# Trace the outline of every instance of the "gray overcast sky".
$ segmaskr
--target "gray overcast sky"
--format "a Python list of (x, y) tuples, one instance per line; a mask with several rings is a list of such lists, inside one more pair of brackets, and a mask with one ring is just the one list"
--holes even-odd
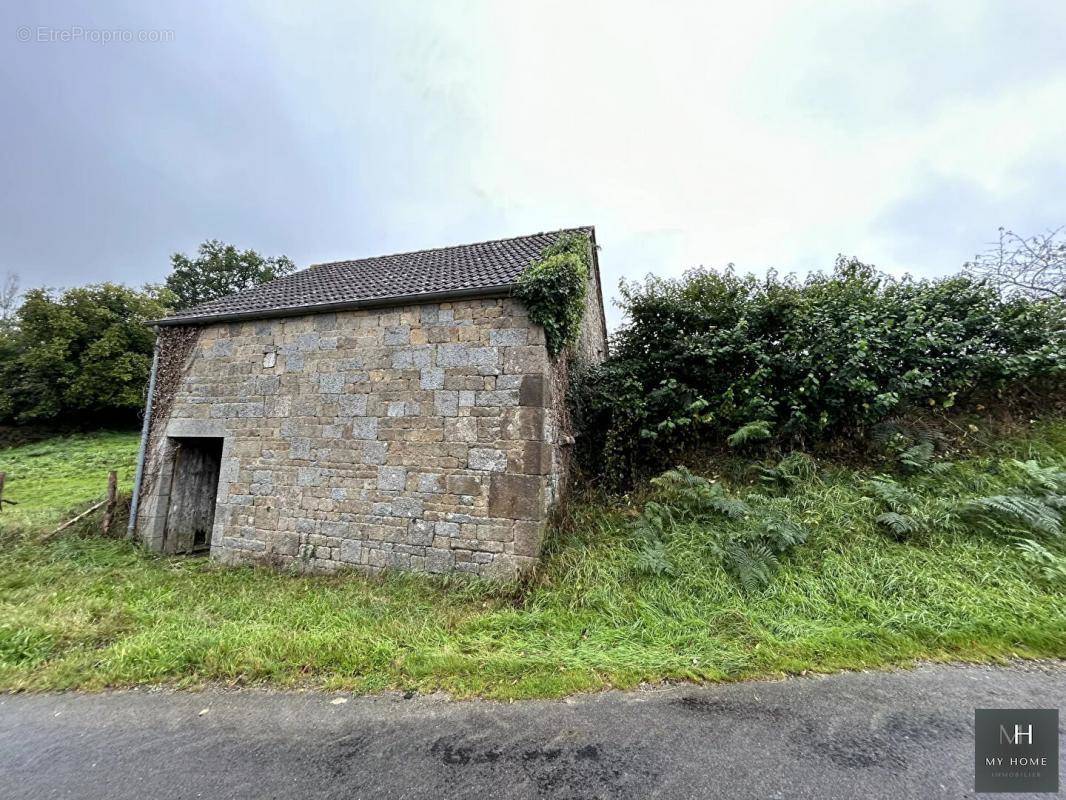
[[(27, 285), (160, 281), (168, 271), (170, 253), (212, 238), (309, 263), (508, 236), (581, 224), (596, 224), (607, 288), (649, 272), (672, 275), (697, 264), (804, 271), (830, 266), (838, 251), (856, 255), (891, 271), (930, 275), (952, 271), (994, 237), (999, 224), (1027, 234), (1066, 222), (1066, 2), (692, 2), (618, 2), (130, 3), (96, 0), (84, 3), (6, 3), (0, 13), (2, 76), (0, 271), (15, 270)], [(171, 31), (165, 42), (49, 41), (78, 30)]]

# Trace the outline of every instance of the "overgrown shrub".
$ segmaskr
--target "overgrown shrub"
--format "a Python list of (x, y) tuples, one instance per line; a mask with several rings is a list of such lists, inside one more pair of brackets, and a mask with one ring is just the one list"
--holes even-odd
[(532, 265), (521, 275), (515, 295), (526, 307), (531, 320), (544, 328), (547, 347), (552, 356), (556, 356), (567, 346), (574, 343), (579, 335), (585, 310), (590, 264), (590, 240), (582, 234), (570, 234), (544, 249), (539, 260)]
[[(676, 280), (654, 278), (621, 287), (627, 322), (612, 338), (610, 359), (587, 373), (575, 393), (575, 411), (583, 436), (582, 455), (588, 468), (622, 486), (675, 462), (680, 452), (699, 444), (728, 442), (732, 447), (752, 449), (775, 443), (800, 448), (817, 441), (866, 436), (876, 424), (917, 407), (948, 408), (962, 400), (1021, 389), (1036, 393), (1061, 392), (1066, 374), (1066, 325), (1062, 302), (1001, 298), (995, 291), (965, 276), (934, 280), (895, 279), (855, 260), (840, 258), (832, 274), (815, 274), (803, 280), (771, 274), (765, 280), (697, 269)], [(925, 444), (908, 455), (917, 465), (929, 455)]]

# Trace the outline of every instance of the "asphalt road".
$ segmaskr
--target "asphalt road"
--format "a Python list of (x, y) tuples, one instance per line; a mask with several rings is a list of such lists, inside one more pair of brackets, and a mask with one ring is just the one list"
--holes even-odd
[(973, 796), (973, 715), (975, 707), (1061, 707), (1066, 696), (1066, 661), (998, 667), (929, 666), (906, 672), (854, 674), (697, 688), (686, 686), (523, 703), (455, 702), (439, 697), (375, 697), (334, 704), (337, 694), (252, 691), (139, 691), (92, 695), (0, 695), (0, 798), (138, 798), (647, 798), (957, 798)]

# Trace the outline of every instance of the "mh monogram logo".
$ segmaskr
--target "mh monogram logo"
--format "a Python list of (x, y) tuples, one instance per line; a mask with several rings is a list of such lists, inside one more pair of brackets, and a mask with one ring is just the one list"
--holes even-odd
[(1057, 792), (1059, 787), (1058, 709), (976, 709), (974, 723), (974, 755), (975, 761), (974, 788), (976, 792)]
[(1001, 744), (1008, 743), (1013, 745), (1024, 744), (1033, 745), (1033, 728), (1032, 724), (1025, 726), (1015, 724), (1013, 736), (1009, 733), (1006, 727), (1002, 725), (999, 726)]

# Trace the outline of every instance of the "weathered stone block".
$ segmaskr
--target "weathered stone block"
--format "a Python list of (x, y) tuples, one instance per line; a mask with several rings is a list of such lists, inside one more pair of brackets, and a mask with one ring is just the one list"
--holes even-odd
[(425, 566), (427, 571), (433, 573), (442, 573), (451, 571), (454, 566), (454, 555), (450, 549), (442, 549), (432, 548), (426, 550), (425, 561)]
[(319, 350), (320, 335), (316, 332), (314, 333), (307, 333), (297, 336), (294, 343), (297, 351), (302, 352), (313, 352)]
[(425, 493), (443, 493), (442, 476), (438, 474), (427, 473), (419, 476), (418, 483), (418, 491)]
[(519, 452), (510, 456), (508, 464), (508, 471), (518, 474), (531, 475), (546, 475), (551, 472), (552, 462), (552, 446), (542, 441), (529, 440), (523, 442)]
[(443, 367), (495, 367), (499, 365), (500, 359), (500, 350), (495, 347), (473, 347), (463, 344), (442, 344), (437, 349), (437, 365)]
[(521, 380), (521, 384), (519, 392), (519, 404), (522, 406), (537, 407), (544, 407), (544, 377), (541, 375), (524, 375)]
[(446, 486), (449, 493), (461, 495), (471, 495), (476, 496), (481, 494), (482, 488), (481, 480), (477, 476), (461, 475), (449, 475), (446, 479)]
[(318, 376), (319, 387), (319, 391), (324, 394), (340, 394), (344, 389), (346, 378), (345, 374), (324, 374)]
[(527, 344), (528, 338), (528, 328), (516, 328), (494, 329), (489, 332), (489, 340), (491, 345), (500, 347), (507, 346), (523, 346)]
[(224, 358), (233, 356), (234, 352), (234, 345), (232, 339), (218, 339), (204, 353), (205, 357), (210, 358)]
[(511, 390), (504, 391), (482, 391), (476, 392), (475, 405), (481, 407), (509, 407), (518, 405), (519, 392)]
[(390, 362), (393, 369), (422, 369), (432, 366), (433, 356), (433, 348), (429, 346), (413, 346), (405, 349), (393, 351)]
[(505, 451), (488, 448), (471, 448), (468, 457), (468, 467), (473, 470), (480, 470), (492, 472), (503, 472), (507, 467), (507, 455)]
[(337, 315), (334, 313), (322, 313), (314, 316), (314, 324), (316, 332), (327, 332), (337, 330)]
[(407, 470), (402, 467), (395, 467), (383, 466), (379, 468), (378, 483), (378, 488), (384, 490), (402, 490), (406, 487), (407, 477)]
[(501, 418), (501, 437), (506, 440), (516, 441), (521, 440), (544, 440), (544, 409), (532, 407), (504, 408)]
[(423, 501), (413, 498), (400, 496), (395, 498), (390, 502), (374, 503), (372, 512), (377, 516), (411, 518), (420, 518), (423, 514)]
[(434, 401), (436, 413), (440, 416), (447, 417), (453, 417), (457, 415), (458, 411), (458, 392), (443, 390), (434, 391)]
[(543, 479), (536, 476), (501, 474), (494, 474), (491, 479), (489, 494), (489, 515), (494, 517), (517, 520), (537, 520), (543, 517)]
[(453, 522), (436, 522), (434, 525), (434, 535), (451, 538), (457, 538), (460, 534), (460, 524)]
[(424, 367), (420, 373), (420, 388), (424, 390), (434, 390), (443, 389), (445, 374), (443, 369), (438, 367)]
[(351, 438), (367, 440), (376, 439), (378, 434), (378, 419), (375, 417), (366, 417), (368, 418), (354, 419), (350, 422), (351, 430)]
[(385, 461), (387, 454), (388, 443), (376, 441), (369, 441), (361, 444), (361, 452), (360, 459), (361, 463), (369, 465), (381, 464)]
[(423, 520), (414, 519), (410, 521), (408, 540), (411, 545), (426, 546), (431, 545), (434, 533), (434, 523)]
[(338, 398), (339, 409), (341, 414), (346, 417), (359, 416), (367, 415), (368, 395), (364, 394), (349, 394), (343, 395)]
[(319, 523), (319, 531), (323, 536), (341, 538), (349, 536), (351, 534), (353, 526), (348, 522), (336, 520), (324, 520)]
[(352, 564), (357, 564), (362, 563), (363, 551), (363, 542), (358, 540), (346, 539), (341, 542), (339, 550), (339, 557), (341, 561)]
[(512, 347), (504, 348), (503, 367), (505, 372), (518, 374), (543, 373), (547, 371), (549, 364), (547, 350), (541, 346), (524, 346), (522, 347)]
[(545, 531), (545, 523), (537, 521), (527, 521), (521, 520), (515, 522), (513, 531), (514, 553), (520, 556), (535, 557), (539, 555)]
[(390, 327), (385, 330), (383, 340), (385, 345), (406, 345), (410, 344), (410, 336), (411, 330), (410, 326), (405, 325), (403, 326)]
[(444, 419), (444, 437), (445, 441), (461, 442), (476, 442), (478, 439), (478, 432), (477, 419), (472, 417), (456, 417)]
[(297, 470), (296, 485), (303, 487), (311, 487), (320, 485), (322, 480), (322, 473), (321, 469), (313, 467), (304, 467)]

